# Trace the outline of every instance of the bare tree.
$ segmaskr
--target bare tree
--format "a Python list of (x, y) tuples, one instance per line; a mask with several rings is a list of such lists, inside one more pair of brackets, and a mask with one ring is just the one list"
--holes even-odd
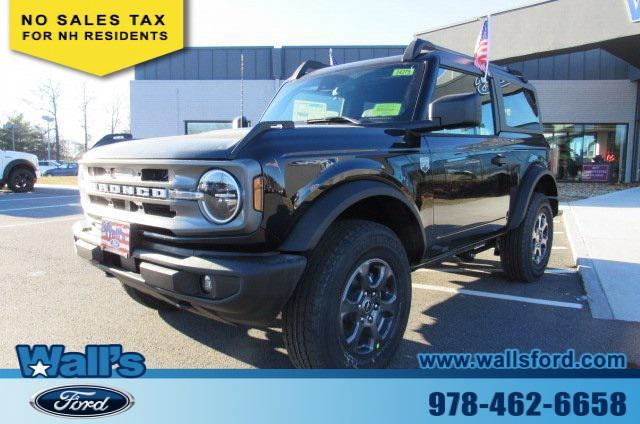
[(110, 133), (115, 134), (117, 129), (120, 124), (120, 110), (122, 103), (120, 96), (114, 95), (113, 99), (109, 110), (111, 119), (110, 122)]
[(86, 152), (88, 149), (89, 136), (88, 129), (88, 117), (87, 119), (88, 112), (88, 108), (93, 99), (88, 93), (86, 81), (82, 86), (82, 92), (81, 103), (82, 123), (81, 125), (83, 129), (84, 133), (84, 151)]
[(61, 93), (59, 84), (55, 83), (49, 78), (47, 81), (41, 84), (39, 90), (42, 97), (46, 104), (45, 109), (50, 116), (53, 117), (56, 152), (56, 160), (60, 160), (60, 145), (59, 122), (58, 110)]

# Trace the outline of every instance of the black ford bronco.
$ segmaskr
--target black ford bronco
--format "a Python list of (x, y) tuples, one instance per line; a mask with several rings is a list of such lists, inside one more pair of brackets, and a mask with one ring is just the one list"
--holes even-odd
[(284, 83), (256, 126), (193, 135), (131, 141), (94, 148), (82, 159), (79, 179), (85, 219), (73, 226), (78, 254), (123, 283), (126, 292), (138, 302), (156, 309), (175, 308), (235, 323), (269, 324), (281, 316), (285, 344), (295, 367), (386, 367), (403, 338), (411, 302), (411, 271), (456, 256), (470, 260), (475, 253), (492, 248), (499, 255), (507, 277), (517, 282), (533, 282), (542, 276), (549, 259), (553, 235), (553, 217), (558, 214), (557, 186), (548, 166), (549, 148), (542, 134), (535, 90), (521, 74), (492, 65), (487, 79), (474, 67), (472, 58), (415, 39), (401, 56), (328, 67), (316, 62), (306, 62)]

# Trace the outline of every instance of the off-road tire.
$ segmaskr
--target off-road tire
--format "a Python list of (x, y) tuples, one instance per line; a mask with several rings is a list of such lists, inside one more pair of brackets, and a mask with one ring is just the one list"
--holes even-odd
[[(305, 272), (294, 293), (283, 312), (283, 327), (284, 343), (294, 366), (298, 368), (382, 368), (387, 366), (401, 342), (407, 323), (411, 301), (411, 283), (409, 262), (404, 247), (394, 232), (385, 226), (373, 222), (358, 220), (345, 220), (333, 224), (310, 255)], [(365, 324), (384, 327), (389, 322), (385, 339), (378, 343), (371, 336), (373, 351), (366, 355), (352, 353), (344, 335), (344, 324), (347, 314), (343, 314), (344, 298), (358, 273), (358, 281), (374, 282), (374, 279), (363, 278), (361, 272), (366, 263), (375, 266), (375, 261), (379, 261), (380, 281), (385, 281), (382, 270), (387, 264), (391, 276), (378, 291), (359, 291), (359, 309), (370, 296), (379, 301), (373, 320)], [(365, 308), (352, 313), (359, 316), (352, 321), (361, 322), (362, 312), (372, 305), (367, 304)], [(387, 306), (392, 303), (398, 312), (387, 312)], [(373, 329), (369, 327), (366, 334), (373, 334)]]
[(12, 170), (9, 175), (8, 180), (8, 186), (13, 192), (20, 193), (29, 192), (33, 190), (36, 179), (35, 173), (30, 169), (24, 166), (20, 166)]
[[(535, 282), (542, 276), (548, 264), (553, 242), (553, 212), (548, 198), (540, 193), (533, 193), (525, 216), (521, 224), (516, 228), (512, 230), (500, 238), (500, 256), (503, 269), (506, 275), (510, 280), (529, 283)], [(546, 235), (547, 239), (545, 253), (541, 255), (539, 263), (534, 260), (535, 241), (533, 239), (534, 227), (540, 214), (544, 214), (547, 225)]]
[(122, 284), (124, 290), (132, 299), (138, 303), (147, 307), (153, 309), (160, 311), (170, 311), (177, 310), (176, 307), (152, 296), (144, 293), (136, 289), (126, 285)]

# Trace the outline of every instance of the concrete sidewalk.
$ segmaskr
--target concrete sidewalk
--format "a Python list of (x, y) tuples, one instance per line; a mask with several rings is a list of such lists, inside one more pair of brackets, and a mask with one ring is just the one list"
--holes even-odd
[(597, 318), (640, 322), (640, 187), (573, 202), (563, 207), (568, 236), (571, 244), (575, 260), (586, 290), (593, 316)]

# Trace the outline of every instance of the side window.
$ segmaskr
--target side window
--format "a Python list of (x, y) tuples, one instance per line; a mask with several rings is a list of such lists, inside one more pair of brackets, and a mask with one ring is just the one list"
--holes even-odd
[(540, 120), (538, 107), (535, 96), (532, 91), (526, 89), (505, 81), (501, 81), (501, 85), (503, 94), (503, 98), (505, 118), (506, 125), (513, 128), (534, 129), (538, 129), (540, 125)]
[(495, 135), (493, 102), (489, 82), (483, 82), (482, 78), (469, 74), (443, 68), (439, 70), (432, 102), (449, 95), (468, 94), (476, 92), (482, 95), (482, 123), (480, 127), (476, 127), (449, 129), (434, 131), (434, 133), (449, 134), (476, 135)]

